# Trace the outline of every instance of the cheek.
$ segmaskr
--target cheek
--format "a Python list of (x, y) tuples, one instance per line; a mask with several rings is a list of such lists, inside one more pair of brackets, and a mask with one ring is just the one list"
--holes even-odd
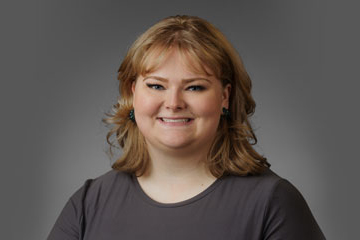
[(221, 112), (221, 99), (213, 95), (211, 95), (196, 102), (194, 106), (195, 109), (197, 109), (197, 113), (205, 117), (216, 117), (220, 116)]
[(136, 94), (133, 101), (133, 105), (135, 110), (135, 114), (139, 117), (142, 116), (142, 117), (146, 116), (150, 116), (154, 115), (157, 111), (158, 107), (158, 103), (159, 101), (155, 98), (146, 96), (146, 92), (145, 94), (143, 91)]

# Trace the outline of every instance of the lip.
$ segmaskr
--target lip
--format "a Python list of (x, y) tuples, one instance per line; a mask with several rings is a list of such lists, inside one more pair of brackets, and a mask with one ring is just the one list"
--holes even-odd
[[(161, 125), (165, 126), (174, 127), (178, 126), (178, 127), (191, 125), (194, 121), (194, 118), (186, 117), (158, 117), (157, 120)], [(162, 120), (163, 118), (175, 120), (178, 119), (190, 119), (190, 121), (182, 122), (166, 122)]]
[(169, 119), (192, 119), (194, 118), (183, 116), (185, 117), (158, 117), (158, 119), (164, 118)]

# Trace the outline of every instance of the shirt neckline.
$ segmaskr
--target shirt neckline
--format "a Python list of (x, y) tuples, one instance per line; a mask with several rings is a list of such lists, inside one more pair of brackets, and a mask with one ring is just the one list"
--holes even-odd
[(213, 191), (222, 181), (224, 177), (224, 176), (218, 178), (210, 185), (204, 190), (196, 195), (188, 199), (179, 202), (171, 203), (162, 203), (155, 200), (151, 198), (145, 193), (140, 184), (137, 178), (134, 174), (131, 174), (131, 179), (132, 183), (135, 187), (135, 191), (141, 199), (145, 201), (147, 203), (153, 206), (164, 208), (173, 208), (185, 206), (195, 202), (203, 198)]

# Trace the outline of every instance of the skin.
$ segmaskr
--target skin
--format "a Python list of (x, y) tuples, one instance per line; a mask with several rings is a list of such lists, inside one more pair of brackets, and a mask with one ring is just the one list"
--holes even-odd
[[(144, 176), (138, 178), (140, 184), (145, 192), (155, 200), (163, 202), (174, 202), (192, 197), (205, 189), (216, 180), (205, 167), (204, 161), (215, 136), (216, 130), (219, 123), (223, 107), (228, 108), (231, 85), (223, 87), (220, 81), (213, 75), (209, 76), (191, 72), (188, 68), (186, 62), (177, 51), (173, 50), (161, 66), (153, 72), (145, 76), (139, 76), (132, 86), (133, 98), (133, 104), (137, 126), (145, 138), (152, 163)], [(191, 122), (164, 122), (161, 118), (175, 119), (182, 118), (191, 119)]]

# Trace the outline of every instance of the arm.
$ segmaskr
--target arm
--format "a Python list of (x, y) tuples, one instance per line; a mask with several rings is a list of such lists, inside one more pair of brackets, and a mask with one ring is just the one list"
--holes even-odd
[(264, 239), (269, 240), (278, 240), (282, 239), (297, 240), (323, 240), (325, 238), (310, 210), (305, 200), (301, 194), (291, 183), (284, 179), (280, 179), (277, 183), (273, 190), (271, 198), (265, 214), (264, 233)]

